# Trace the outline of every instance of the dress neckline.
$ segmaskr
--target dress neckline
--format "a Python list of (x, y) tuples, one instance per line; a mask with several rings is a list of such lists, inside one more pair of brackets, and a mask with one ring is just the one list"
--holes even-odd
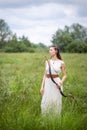
[(61, 60), (55, 60), (51, 59), (52, 64), (55, 64), (57, 62), (61, 62)]

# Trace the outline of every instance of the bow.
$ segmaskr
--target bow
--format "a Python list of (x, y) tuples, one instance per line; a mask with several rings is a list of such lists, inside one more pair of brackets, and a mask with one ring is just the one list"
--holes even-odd
[(51, 79), (56, 85), (58, 88), (60, 92), (63, 97), (72, 97), (74, 100), (74, 96), (71, 94), (65, 95), (62, 91), (60, 87), (59, 85), (58, 87), (58, 85), (53, 78), (51, 72), (50, 62), (51, 61), (47, 60), (49, 67), (49, 72)]

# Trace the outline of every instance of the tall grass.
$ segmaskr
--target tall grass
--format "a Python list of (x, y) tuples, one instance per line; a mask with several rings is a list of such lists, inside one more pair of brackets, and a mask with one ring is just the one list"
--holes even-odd
[(44, 53), (36, 53), (32, 54), (26, 53), (6, 54), (2, 53), (0, 55), (0, 130), (86, 130), (87, 128), (87, 88), (86, 90), (87, 82), (86, 84), (87, 78), (87, 54), (62, 54), (62, 56), (65, 62), (67, 71), (67, 79), (65, 83), (64, 84), (64, 93), (69, 94), (67, 93), (71, 93), (75, 96), (75, 100), (73, 100), (69, 98), (63, 98), (63, 106), (61, 116), (56, 116), (50, 115), (43, 117), (41, 114), (40, 105), (41, 101), (41, 97), (40, 92), (39, 92), (43, 75), (44, 72), (45, 56), (49, 57), (48, 54)]

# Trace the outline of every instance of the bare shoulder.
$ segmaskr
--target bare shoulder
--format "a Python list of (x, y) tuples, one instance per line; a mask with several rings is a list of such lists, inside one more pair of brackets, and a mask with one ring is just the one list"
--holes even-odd
[(46, 59), (45, 62), (45, 64), (48, 63), (49, 59)]
[(47, 60), (45, 60), (45, 66), (47, 64)]
[(65, 68), (65, 62), (62, 60), (60, 60), (61, 64), (61, 69), (64, 70), (65, 70), (66, 66)]
[(61, 61), (60, 59), (61, 65), (65, 65), (65, 63), (62, 59)]
[(47, 60), (45, 60), (45, 65), (47, 65), (49, 61), (49, 59)]

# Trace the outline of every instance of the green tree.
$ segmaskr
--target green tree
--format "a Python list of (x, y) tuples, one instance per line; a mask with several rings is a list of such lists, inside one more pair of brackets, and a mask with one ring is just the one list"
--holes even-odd
[(79, 41), (73, 40), (72, 43), (67, 46), (68, 53), (69, 52), (76, 53), (74, 52), (78, 53), (82, 53), (82, 52), (86, 53), (87, 51), (87, 44), (83, 41)]
[(83, 25), (81, 25), (77, 23), (78, 24), (75, 24), (71, 25), (70, 30), (71, 37), (75, 40), (80, 40), (78, 41), (82, 40), (80, 41), (86, 41), (87, 37), (87, 28), (82, 26)]
[(28, 49), (26, 45), (22, 42), (18, 41), (17, 36), (16, 34), (13, 34), (12, 39), (11, 41), (10, 39), (6, 45), (4, 50), (6, 51), (4, 52), (24, 52), (28, 51)]
[(31, 47), (31, 43), (28, 39), (28, 38), (23, 35), (22, 37), (19, 37), (19, 41), (23, 43), (28, 47)]
[(11, 34), (11, 32), (9, 27), (7, 23), (2, 19), (0, 19), (0, 47), (1, 49), (9, 38), (10, 40)]
[[(80, 46), (84, 46), (83, 48), (86, 46), (87, 42), (87, 28), (82, 26), (83, 25), (81, 25), (77, 23), (78, 24), (74, 24), (69, 27), (70, 26), (65, 26), (65, 28), (63, 29), (58, 29), (54, 35), (53, 36), (51, 41), (54, 45), (58, 45), (59, 49), (63, 52), (73, 52), (71, 51), (72, 49), (72, 45), (73, 47), (73, 51), (76, 52), (85, 52), (87, 51), (83, 49), (80, 51), (79, 50), (78, 48), (76, 51), (76, 46), (79, 48)], [(75, 41), (75, 45), (74, 43)], [(71, 46), (71, 50), (70, 48)]]

